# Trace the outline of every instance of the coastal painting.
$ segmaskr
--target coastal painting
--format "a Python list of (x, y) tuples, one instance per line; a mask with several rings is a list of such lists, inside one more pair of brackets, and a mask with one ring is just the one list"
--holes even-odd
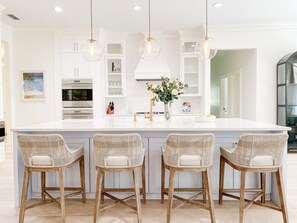
[(45, 100), (44, 83), (44, 72), (42, 71), (36, 71), (34, 72), (22, 72), (23, 90), (23, 99), (26, 100)]

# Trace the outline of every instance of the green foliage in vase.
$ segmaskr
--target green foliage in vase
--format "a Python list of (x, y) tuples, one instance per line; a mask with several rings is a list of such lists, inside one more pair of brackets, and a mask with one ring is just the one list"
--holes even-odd
[(162, 81), (160, 85), (154, 85), (150, 83), (146, 83), (147, 89), (151, 91), (152, 95), (151, 99), (155, 101), (160, 101), (166, 104), (173, 101), (174, 99), (178, 99), (178, 96), (184, 93), (183, 90), (184, 88), (188, 87), (188, 85), (181, 82), (176, 78), (175, 79), (171, 79), (165, 76), (161, 77)]

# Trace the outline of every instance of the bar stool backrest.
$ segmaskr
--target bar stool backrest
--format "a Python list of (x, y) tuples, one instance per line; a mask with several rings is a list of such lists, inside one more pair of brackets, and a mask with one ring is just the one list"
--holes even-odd
[(165, 148), (163, 152), (164, 160), (166, 164), (171, 166), (178, 167), (180, 166), (180, 161), (182, 156), (184, 157), (188, 156), (189, 157), (193, 156), (199, 157), (200, 166), (203, 167), (207, 166), (211, 166), (213, 162), (213, 154), (214, 144), (215, 138), (213, 134), (169, 134), (167, 138), (166, 144)]
[(142, 165), (144, 157), (144, 150), (141, 138), (139, 134), (136, 134), (96, 134), (93, 139), (94, 145), (94, 149), (96, 162), (96, 166), (104, 168), (109, 167), (109, 168), (124, 167), (128, 168), (132, 167), (136, 167)]
[(273, 161), (273, 165), (270, 167), (281, 166), (282, 164), (284, 151), (286, 147), (288, 136), (285, 132), (284, 134), (243, 134), (240, 138), (236, 147), (233, 153), (233, 161), (239, 165), (246, 166), (253, 166), (253, 159), (256, 157), (268, 157), (272, 157)]
[(33, 165), (33, 160), (42, 160), (41, 163), (46, 163), (45, 166), (50, 166), (55, 167), (65, 165), (73, 161), (73, 157), (70, 155), (71, 153), (62, 136), (58, 134), (48, 134), (40, 135), (22, 134), (17, 136), (19, 144), (19, 148), (20, 148), (24, 163), (25, 166), (32, 167), (37, 167), (37, 165)]

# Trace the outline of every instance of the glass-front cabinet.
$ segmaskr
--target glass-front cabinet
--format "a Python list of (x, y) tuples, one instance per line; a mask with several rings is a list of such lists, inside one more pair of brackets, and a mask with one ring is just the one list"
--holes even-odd
[(288, 126), (293, 129), (287, 133), (289, 133), (288, 146), (288, 151), (297, 151), (297, 52), (291, 53), (282, 58), (277, 65), (277, 124), (283, 126)]
[(115, 42), (108, 42), (110, 43), (106, 43), (106, 62), (107, 84), (107, 97), (124, 97), (125, 95), (125, 66), (124, 49), (124, 45), (123, 43)]
[(185, 91), (183, 96), (200, 96), (200, 69), (198, 56), (195, 50), (195, 48), (196, 42), (192, 41), (181, 41), (181, 81), (186, 82), (184, 83), (188, 84), (188, 88), (185, 88)]

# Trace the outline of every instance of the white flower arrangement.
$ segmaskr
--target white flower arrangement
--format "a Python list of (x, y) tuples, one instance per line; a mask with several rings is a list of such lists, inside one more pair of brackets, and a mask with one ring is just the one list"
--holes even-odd
[(146, 83), (147, 87), (147, 90), (150, 90), (152, 93), (152, 97), (151, 99), (158, 102), (159, 101), (164, 102), (162, 103), (167, 104), (171, 102), (175, 99), (178, 99), (178, 96), (184, 93), (183, 90), (185, 88), (189, 86), (186, 84), (181, 83), (177, 78), (175, 79), (170, 79), (167, 77), (162, 77), (162, 81), (160, 85), (155, 85), (148, 83)]

